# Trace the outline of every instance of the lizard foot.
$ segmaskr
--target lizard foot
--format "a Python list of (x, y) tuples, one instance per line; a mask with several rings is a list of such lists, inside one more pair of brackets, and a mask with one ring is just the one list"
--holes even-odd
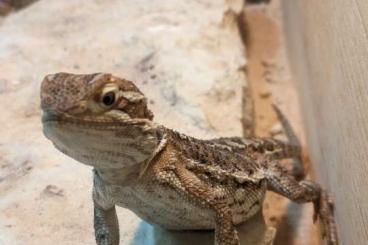
[(320, 220), (322, 237), (326, 239), (328, 245), (338, 245), (338, 241), (336, 224), (334, 218), (334, 205), (332, 200), (328, 194), (325, 190), (321, 190), (320, 198), (317, 199), (314, 203), (314, 208), (315, 212), (313, 217), (315, 222), (318, 218)]

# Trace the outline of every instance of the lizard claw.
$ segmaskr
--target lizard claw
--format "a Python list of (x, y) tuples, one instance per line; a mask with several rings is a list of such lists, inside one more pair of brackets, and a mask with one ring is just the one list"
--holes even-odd
[(314, 222), (316, 222), (318, 218), (320, 220), (322, 237), (327, 240), (328, 245), (338, 245), (338, 241), (336, 225), (333, 216), (334, 218), (334, 205), (332, 200), (328, 194), (325, 190), (321, 190), (321, 194), (319, 198), (314, 202), (314, 213), (313, 218)]

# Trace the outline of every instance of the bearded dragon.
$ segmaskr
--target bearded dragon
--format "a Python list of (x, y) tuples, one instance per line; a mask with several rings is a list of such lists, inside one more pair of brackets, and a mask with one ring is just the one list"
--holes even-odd
[(286, 158), (299, 158), (301, 149), (297, 146), (270, 138), (249, 138), (233, 137), (202, 140), (182, 134), (153, 122), (153, 113), (148, 109), (147, 99), (133, 82), (108, 74), (100, 73), (83, 75), (64, 73), (46, 75), (41, 86), (41, 103), (44, 134), (61, 152), (82, 163), (93, 167), (93, 192), (95, 237), (97, 244), (119, 245), (119, 229), (115, 206), (120, 206), (131, 210), (145, 221), (172, 230), (215, 230), (215, 245), (240, 245), (235, 226), (244, 222), (260, 211), (267, 189), (298, 203), (312, 202), (315, 208), (314, 219), (320, 218), (323, 234), (329, 245), (338, 245), (336, 229), (333, 214), (333, 205), (326, 191), (318, 184), (310, 180), (298, 180), (281, 166), (279, 160)]

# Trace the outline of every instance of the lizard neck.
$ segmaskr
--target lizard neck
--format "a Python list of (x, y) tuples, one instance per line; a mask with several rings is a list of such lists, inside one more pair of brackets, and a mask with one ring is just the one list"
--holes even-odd
[[(79, 162), (92, 166), (97, 169), (105, 180), (113, 179), (114, 173), (120, 176), (120, 180), (132, 178), (138, 174), (142, 165), (150, 159), (162, 140), (164, 132), (160, 126), (149, 120), (132, 120), (111, 123), (99, 122), (81, 122), (67, 121), (49, 122), (44, 126), (45, 133), (58, 149)], [(109, 173), (104, 176), (104, 172)]]
[(122, 142), (121, 149), (119, 150), (121, 158), (117, 159), (117, 160), (121, 161), (126, 163), (116, 168), (102, 166), (95, 166), (96, 171), (103, 180), (111, 184), (122, 186), (131, 185), (138, 181), (140, 178), (150, 166), (151, 160), (161, 152), (165, 148), (167, 140), (166, 135), (166, 130), (162, 127), (155, 127), (154, 130), (147, 133), (137, 135), (133, 132), (134, 137), (130, 134), (124, 134), (123, 138), (130, 138), (129, 143), (125, 142)]
[(138, 179), (139, 177), (141, 167), (139, 166), (134, 166), (130, 167), (126, 167), (113, 169), (111, 168), (104, 168), (96, 167), (94, 168), (95, 170), (102, 180), (112, 185), (126, 186), (134, 184)]

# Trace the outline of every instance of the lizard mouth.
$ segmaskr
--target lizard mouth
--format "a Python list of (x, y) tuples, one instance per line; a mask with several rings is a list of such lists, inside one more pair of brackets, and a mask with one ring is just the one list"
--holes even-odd
[(74, 115), (66, 113), (62, 115), (58, 115), (43, 111), (42, 120), (43, 125), (47, 126), (51, 125), (56, 124), (60, 126), (65, 125), (72, 125), (87, 128), (103, 128), (107, 129), (112, 128), (146, 124), (150, 120), (142, 119), (130, 118), (128, 114), (120, 110), (112, 110), (100, 115)]
[(43, 111), (42, 116), (42, 123), (53, 122), (60, 120), (60, 116), (58, 116), (58, 115)]

